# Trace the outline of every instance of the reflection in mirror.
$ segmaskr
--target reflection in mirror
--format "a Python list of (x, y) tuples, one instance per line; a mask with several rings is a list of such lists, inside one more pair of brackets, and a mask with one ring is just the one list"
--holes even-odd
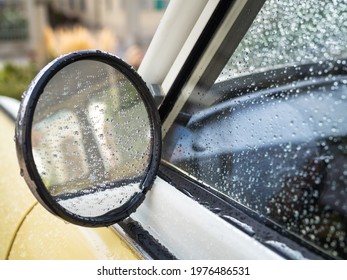
[(48, 83), (44, 89), (38, 101), (34, 114), (31, 135), (34, 160), (38, 171), (43, 182), (49, 192), (58, 203), (67, 210), (76, 215), (87, 217), (97, 217), (120, 207), (130, 200), (138, 193), (142, 191), (142, 182), (145, 178), (150, 159), (151, 149), (151, 128), (149, 116), (140, 95), (130, 81), (120, 72), (111, 66), (94, 60), (82, 60), (73, 63), (60, 70)]

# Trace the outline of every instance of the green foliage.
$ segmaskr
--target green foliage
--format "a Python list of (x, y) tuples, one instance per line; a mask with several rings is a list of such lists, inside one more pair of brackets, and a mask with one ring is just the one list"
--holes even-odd
[(36, 67), (32, 64), (21, 66), (15, 65), (10, 63), (6, 63), (2, 69), (0, 69), (0, 95), (4, 96), (8, 96), (20, 100), (22, 95), (29, 85), (32, 80), (35, 76), (37, 72)]

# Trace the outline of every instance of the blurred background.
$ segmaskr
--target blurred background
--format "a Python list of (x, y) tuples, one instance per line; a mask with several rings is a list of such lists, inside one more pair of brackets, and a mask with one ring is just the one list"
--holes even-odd
[(170, 0), (52, 0), (0, 0), (0, 95), (13, 97), (19, 100), (33, 78), (44, 65), (56, 57), (69, 52), (84, 49), (100, 49), (118, 55), (137, 69), (156, 30), (162, 16)]

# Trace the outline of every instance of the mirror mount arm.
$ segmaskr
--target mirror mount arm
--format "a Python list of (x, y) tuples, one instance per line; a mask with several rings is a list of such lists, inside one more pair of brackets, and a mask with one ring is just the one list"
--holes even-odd
[(151, 93), (154, 98), (155, 103), (157, 108), (159, 108), (161, 104), (165, 97), (165, 95), (163, 91), (161, 86), (158, 84), (152, 84), (148, 86), (148, 87)]

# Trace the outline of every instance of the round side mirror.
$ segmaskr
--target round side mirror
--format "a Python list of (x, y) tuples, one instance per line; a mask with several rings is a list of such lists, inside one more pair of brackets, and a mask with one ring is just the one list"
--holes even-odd
[(34, 195), (46, 209), (72, 223), (85, 226), (106, 226), (122, 220), (134, 212), (143, 200), (147, 191), (151, 188), (159, 166), (161, 150), (161, 130), (160, 119), (153, 98), (146, 85), (134, 69), (117, 57), (101, 51), (79, 51), (61, 57), (48, 64), (35, 78), (26, 92), (21, 104), (16, 125), (16, 137), (17, 153), (22, 174)]

